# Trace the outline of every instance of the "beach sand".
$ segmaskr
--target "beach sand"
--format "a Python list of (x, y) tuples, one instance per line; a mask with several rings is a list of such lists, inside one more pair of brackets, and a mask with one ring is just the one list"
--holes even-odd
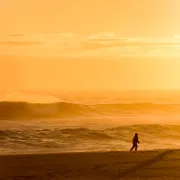
[(118, 179), (141, 180), (139, 179), (148, 180), (152, 180), (165, 179), (169, 180), (180, 179), (180, 150), (156, 150), (152, 151), (126, 152), (95, 152), (81, 153), (47, 154), (25, 155), (6, 155), (0, 156), (0, 180), (41, 180), (43, 179), (48, 180), (72, 180), (70, 179), (79, 180), (105, 180)]

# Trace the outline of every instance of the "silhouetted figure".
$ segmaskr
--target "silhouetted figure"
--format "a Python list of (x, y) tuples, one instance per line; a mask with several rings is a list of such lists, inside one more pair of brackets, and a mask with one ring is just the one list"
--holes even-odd
[(135, 151), (137, 151), (138, 145), (136, 144), (140, 143), (138, 139), (138, 134), (136, 132), (135, 135), (133, 139), (133, 143), (132, 141), (133, 145), (132, 148), (129, 150), (132, 151), (135, 147)]

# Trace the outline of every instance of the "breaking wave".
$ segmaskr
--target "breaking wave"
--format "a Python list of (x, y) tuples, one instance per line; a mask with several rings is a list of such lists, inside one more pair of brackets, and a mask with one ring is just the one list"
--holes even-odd
[[(125, 118), (126, 125), (123, 126), (118, 124), (122, 119), (130, 116), (134, 117), (137, 115), (142, 115), (143, 121), (137, 121), (140, 122), (145, 123), (145, 118), (149, 117), (152, 123), (154, 119), (159, 119), (155, 123), (165, 122), (165, 117), (171, 117), (170, 121), (171, 123), (174, 117), (179, 118), (178, 114), (180, 111), (180, 104), (154, 104), (150, 103), (114, 104), (95, 104), (91, 105), (83, 104), (78, 104), (63, 102), (44, 104), (38, 103), (16, 102), (0, 102), (0, 117), (1, 121), (0, 134), (0, 138), (1, 144), (0, 149), (0, 153), (15, 153), (60, 152), (91, 151), (129, 150), (134, 133), (139, 133), (140, 143), (140, 150), (154, 149), (175, 148), (180, 148), (180, 125), (159, 125), (155, 124), (137, 125), (127, 125)], [(106, 123), (106, 116), (110, 117), (108, 121), (114, 126), (102, 126), (99, 129), (98, 122), (101, 125)], [(100, 119), (91, 120), (88, 118), (84, 121), (79, 117), (97, 117)], [(23, 119), (31, 119), (35, 117), (35, 121), (23, 121)], [(112, 122), (114, 117), (117, 117), (118, 122), (116, 125), (116, 121)], [(51, 118), (57, 118), (57, 120), (53, 122)], [(95, 122), (95, 127), (89, 124)], [(75, 124), (71, 126), (71, 121), (75, 122)], [(17, 121), (11, 121), (11, 119), (17, 119)], [(47, 119), (40, 121), (44, 118), (49, 118), (51, 119)], [(51, 125), (47, 124), (50, 122)], [(162, 122), (160, 116), (163, 120)]]
[(63, 117), (94, 116), (92, 115), (100, 116), (104, 115), (104, 116), (108, 115), (109, 116), (118, 115), (145, 114), (152, 113), (152, 111), (155, 115), (156, 113), (169, 114), (176, 113), (180, 111), (180, 104), (159, 104), (143, 103), (121, 104), (97, 104), (93, 105), (77, 104), (62, 102), (46, 104), (35, 103), (17, 102), (0, 102), (0, 117), (1, 119), (8, 118), (8, 119), (15, 118), (46, 118), (50, 117), (59, 118)]

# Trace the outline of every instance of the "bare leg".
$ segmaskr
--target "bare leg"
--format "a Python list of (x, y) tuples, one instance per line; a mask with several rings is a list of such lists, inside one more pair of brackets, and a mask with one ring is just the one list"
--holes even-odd
[(131, 151), (135, 148), (134, 144), (130, 150)]
[(138, 145), (135, 146), (135, 151), (137, 151)]

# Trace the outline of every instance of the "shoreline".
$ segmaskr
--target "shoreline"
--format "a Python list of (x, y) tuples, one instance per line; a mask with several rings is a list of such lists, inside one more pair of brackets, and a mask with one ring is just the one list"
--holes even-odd
[(112, 150), (106, 151), (108, 150), (100, 151), (76, 151), (72, 152), (74, 151), (58, 152), (57, 150), (53, 152), (38, 152), (22, 153), (8, 153), (0, 154), (0, 157), (5, 156), (24, 156), (29, 155), (36, 156), (43, 155), (41, 156), (46, 155), (66, 155), (73, 154), (71, 155), (86, 154), (90, 154), (88, 153), (95, 154), (112, 153), (134, 153), (132, 152), (136, 153), (143, 152), (143, 153), (148, 152), (154, 152), (158, 151), (159, 152), (171, 150), (175, 151), (174, 150), (178, 151), (179, 150), (180, 152), (180, 148), (178, 149), (179, 148), (174, 148), (158, 149), (154, 149), (140, 150), (140, 147), (136, 152), (134, 150), (130, 152), (129, 150)]

